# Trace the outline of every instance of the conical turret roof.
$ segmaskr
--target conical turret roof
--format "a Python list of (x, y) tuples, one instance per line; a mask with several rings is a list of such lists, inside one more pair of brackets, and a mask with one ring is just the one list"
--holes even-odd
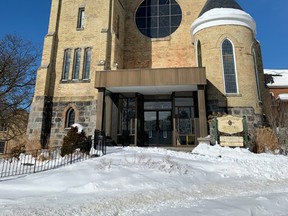
[(237, 0), (207, 0), (207, 1), (199, 15), (199, 17), (205, 13), (206, 12), (213, 9), (218, 8), (227, 8), (243, 10), (240, 5), (235, 1)]
[(192, 36), (203, 29), (204, 29), (216, 26), (221, 26), (234, 25), (247, 27), (253, 31), (254, 37), (256, 34), (256, 24), (253, 18), (247, 13), (243, 10), (236, 0), (207, 0), (207, 1), (199, 15), (199, 16), (192, 24), (190, 29)]

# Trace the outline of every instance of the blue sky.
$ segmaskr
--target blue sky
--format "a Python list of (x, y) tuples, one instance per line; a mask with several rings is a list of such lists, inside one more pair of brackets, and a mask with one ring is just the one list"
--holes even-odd
[[(256, 20), (257, 26), (257, 39), (261, 42), (264, 69), (288, 69), (288, 4), (288, 0), (238, 0), (238, 2), (246, 12), (247, 12)], [(44, 38), (47, 32), (49, 19), (51, 0), (29, 0), (25, 1), (21, 0), (2, 0), (2, 8), (0, 16), (1, 23), (0, 34), (1, 39), (5, 34), (16, 34), (42, 47)]]

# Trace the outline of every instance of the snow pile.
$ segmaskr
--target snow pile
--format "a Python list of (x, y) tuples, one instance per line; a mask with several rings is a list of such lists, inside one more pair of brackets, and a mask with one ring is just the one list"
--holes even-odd
[(122, 216), (164, 215), (199, 216), (216, 216), (231, 215), (235, 216), (256, 215), (285, 215), (288, 210), (288, 157), (269, 154), (256, 155), (245, 149), (235, 148), (225, 148), (218, 146), (203, 145), (196, 146), (192, 153), (177, 152), (161, 148), (113, 147), (107, 149), (107, 155), (55, 170), (14, 178), (0, 180), (0, 216), (25, 215), (34, 216), (49, 215), (58, 216), (62, 215), (109, 216), (117, 215)]
[(279, 94), (277, 99), (280, 99), (282, 101), (288, 101), (288, 94)]
[(255, 154), (246, 149), (240, 148), (236, 148), (222, 147), (218, 145), (213, 146), (205, 145), (199, 145), (193, 150), (193, 154), (201, 155), (207, 159), (205, 160), (216, 162), (222, 164), (230, 163), (230, 168), (231, 170), (227, 170), (227, 174), (224, 169), (222, 171), (224, 175), (230, 175), (233, 173), (239, 176), (244, 176), (256, 178), (263, 178), (273, 180), (287, 179), (288, 175), (288, 167), (283, 165), (288, 162), (288, 157), (280, 155), (264, 154)]
[(81, 124), (77, 123), (75, 123), (71, 126), (74, 128), (77, 128), (78, 130), (79, 135), (83, 130), (84, 128)]
[(273, 88), (280, 87), (288, 87), (288, 70), (272, 69), (265, 69), (264, 72), (265, 74), (269, 74), (272, 75), (274, 83), (271, 83), (267, 84), (268, 86)]

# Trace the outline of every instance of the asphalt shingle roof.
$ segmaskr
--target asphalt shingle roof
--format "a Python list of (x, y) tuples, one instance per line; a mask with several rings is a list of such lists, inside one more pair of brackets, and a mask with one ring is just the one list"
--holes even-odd
[(212, 9), (219, 8), (229, 8), (243, 10), (241, 6), (238, 4), (236, 0), (207, 0), (207, 1), (199, 15), (199, 17), (205, 13), (206, 12)]

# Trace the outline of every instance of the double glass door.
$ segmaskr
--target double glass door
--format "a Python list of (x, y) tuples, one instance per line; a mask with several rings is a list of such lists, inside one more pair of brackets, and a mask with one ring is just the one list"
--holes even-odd
[(150, 111), (145, 111), (144, 114), (144, 124), (145, 142), (150, 145), (171, 145), (172, 143), (172, 114), (170, 110), (166, 111), (160, 110), (154, 110)]

